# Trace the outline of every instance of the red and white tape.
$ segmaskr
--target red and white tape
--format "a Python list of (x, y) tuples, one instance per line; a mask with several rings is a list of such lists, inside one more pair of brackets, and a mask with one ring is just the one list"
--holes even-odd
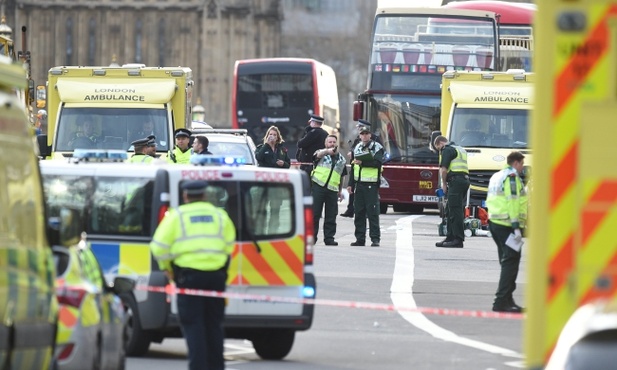
[(230, 299), (246, 299), (270, 302), (279, 302), (340, 307), (366, 309), (388, 311), (393, 311), (416, 312), (425, 314), (449, 316), (486, 318), (515, 319), (522, 319), (525, 315), (518, 313), (507, 313), (487, 311), (420, 307), (412, 307), (396, 306), (389, 304), (383, 304), (364, 302), (323, 299), (300, 298), (239, 293), (181, 288), (175, 288), (171, 284), (165, 287), (147, 286), (139, 285), (134, 289), (167, 294), (180, 294), (209, 297), (225, 298)]

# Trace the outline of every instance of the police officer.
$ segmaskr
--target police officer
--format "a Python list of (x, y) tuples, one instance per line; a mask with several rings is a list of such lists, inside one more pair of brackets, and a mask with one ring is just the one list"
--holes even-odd
[(150, 163), (153, 161), (156, 150), (156, 139), (154, 135), (152, 135), (147, 138), (139, 139), (132, 142), (131, 144), (134, 148), (135, 153), (126, 163)]
[[(370, 131), (371, 124), (368, 121), (360, 119), (356, 127), (358, 131), (358, 134), (354, 141), (349, 140), (350, 146), (352, 150), (348, 153), (348, 157), (353, 161), (353, 149), (360, 141), (360, 137), (359, 133), (363, 127), (367, 127)], [(354, 194), (350, 192), (348, 201), (348, 205), (345, 211), (339, 215), (343, 217), (354, 218), (354, 209), (353, 205), (355, 198)], [(382, 141), (378, 136), (371, 132), (371, 140), (375, 141), (383, 145)]]
[[(235, 245), (236, 232), (234, 224), (224, 210), (216, 207), (206, 200), (206, 181), (187, 181), (182, 186), (184, 204), (168, 213), (157, 228), (150, 246), (153, 256), (157, 259), (159, 267), (169, 278), (174, 280), (178, 288), (198, 289), (225, 292), (229, 257)], [(220, 298), (179, 294), (177, 300), (179, 319), (189, 352), (189, 370), (216, 370), (225, 368), (223, 355), (224, 337), (223, 323), (225, 306), (225, 301)]]
[(297, 160), (303, 164), (300, 165), (300, 169), (304, 170), (310, 177), (313, 166), (313, 159), (316, 151), (324, 148), (324, 144), (328, 133), (321, 127), (324, 122), (324, 118), (316, 115), (310, 114), (308, 125), (305, 129), (305, 134), (298, 142)]
[(174, 131), (175, 141), (175, 148), (169, 152), (168, 162), (173, 163), (182, 164), (186, 164), (190, 163), (190, 158), (192, 153), (190, 145), (190, 138), (192, 134), (191, 131), (185, 128), (180, 128)]
[(521, 256), (520, 244), (522, 239), (521, 229), (525, 228), (525, 223), (527, 216), (527, 195), (520, 176), (524, 167), (524, 156), (521, 152), (515, 151), (508, 155), (507, 160), (508, 167), (496, 173), (490, 178), (486, 203), (489, 215), (489, 229), (493, 239), (497, 245), (499, 261), (501, 268), (500, 278), (493, 306), (493, 311), (502, 312), (522, 312), (523, 308), (517, 305), (513, 299), (513, 292), (516, 288), (516, 280), (518, 273)]
[(385, 159), (385, 151), (382, 145), (375, 141), (371, 140), (371, 124), (365, 120), (360, 129), (360, 141), (353, 149), (353, 159), (351, 163), (351, 174), (347, 190), (351, 194), (355, 194), (354, 205), (354, 220), (356, 241), (350, 244), (353, 246), (364, 246), (366, 235), (366, 222), (367, 216), (369, 221), (369, 236), (372, 242), (371, 247), (378, 247), (380, 244), (380, 235), (379, 216), (380, 214), (379, 191), (381, 171), (381, 167)]
[(466, 151), (461, 147), (449, 143), (447, 139), (443, 136), (437, 136), (434, 140), (434, 147), (441, 152), (440, 171), (441, 188), (448, 199), (446, 208), (447, 218), (447, 234), (444, 240), (436, 243), (436, 247), (457, 248), (462, 248), (464, 240), (464, 209), (463, 204), (465, 197), (470, 185)]
[(338, 200), (342, 199), (342, 195), (341, 191), (342, 185), (341, 179), (346, 173), (346, 160), (344, 156), (338, 152), (337, 142), (338, 138), (334, 135), (328, 135), (325, 141), (325, 148), (315, 152), (314, 157), (315, 166), (312, 175), (313, 214), (314, 232), (315, 239), (317, 238), (322, 210), (325, 205), (324, 232), (324, 244), (335, 246), (339, 244), (333, 239), (336, 232), (336, 215), (338, 211)]

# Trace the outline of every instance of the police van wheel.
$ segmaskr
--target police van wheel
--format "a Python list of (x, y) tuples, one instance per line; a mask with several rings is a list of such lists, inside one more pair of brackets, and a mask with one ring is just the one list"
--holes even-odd
[(147, 331), (142, 328), (139, 315), (137, 304), (134, 297), (130, 294), (120, 296), (125, 306), (127, 318), (126, 327), (127, 332), (125, 348), (125, 352), (127, 356), (144, 356), (148, 351), (151, 341)]
[(275, 329), (271, 330), (264, 330), (251, 339), (256, 353), (263, 359), (268, 360), (279, 360), (288, 355), (292, 348), (295, 337), (295, 331), (283, 329)]

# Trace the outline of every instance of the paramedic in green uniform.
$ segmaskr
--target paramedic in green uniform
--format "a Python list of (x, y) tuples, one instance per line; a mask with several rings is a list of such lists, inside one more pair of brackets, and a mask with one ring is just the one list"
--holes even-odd
[(446, 208), (447, 218), (447, 236), (443, 241), (435, 243), (437, 247), (456, 248), (462, 248), (464, 240), (464, 204), (465, 197), (470, 185), (466, 151), (461, 147), (454, 145), (444, 136), (437, 136), (434, 141), (434, 146), (440, 153), (440, 168), (439, 168), (441, 187), (448, 200)]

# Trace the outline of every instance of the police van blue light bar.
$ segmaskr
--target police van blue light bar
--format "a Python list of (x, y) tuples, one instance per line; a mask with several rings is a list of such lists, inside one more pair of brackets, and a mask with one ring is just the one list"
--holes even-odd
[(205, 166), (238, 166), (246, 164), (246, 160), (244, 157), (234, 156), (217, 156), (200, 154), (198, 155), (192, 155), (190, 161), (191, 164)]
[(75, 149), (72, 157), (74, 161), (97, 162), (122, 162), (128, 159), (128, 156), (126, 152), (121, 150), (106, 150), (84, 149)]

